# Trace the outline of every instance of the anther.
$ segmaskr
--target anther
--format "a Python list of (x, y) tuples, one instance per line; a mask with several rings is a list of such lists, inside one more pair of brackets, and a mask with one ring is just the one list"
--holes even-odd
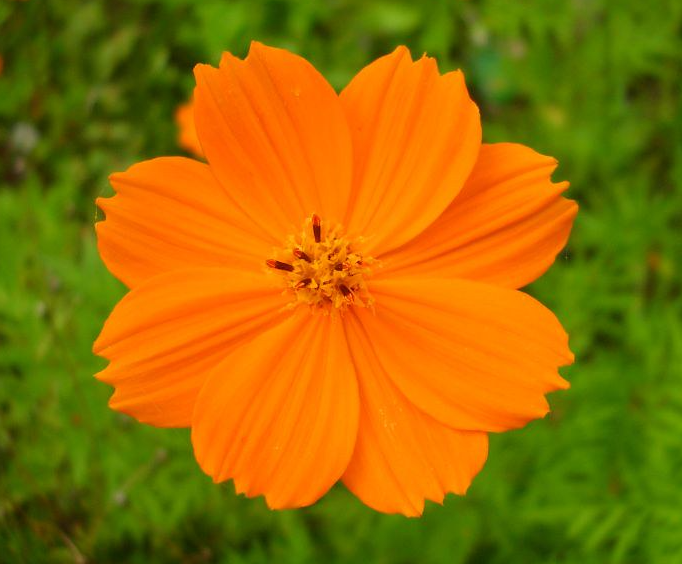
[(301, 280), (294, 285), (294, 289), (298, 290), (305, 287), (309, 284), (310, 284), (312, 280), (310, 278), (306, 278)]
[(307, 254), (303, 251), (299, 249), (294, 249), (293, 253), (296, 258), (301, 259), (307, 262), (312, 262), (312, 260), (308, 254)]
[(342, 263), (337, 263), (333, 268), (337, 271), (347, 271), (351, 269), (351, 265), (350, 262), (346, 261)]
[(266, 261), (266, 265), (271, 268), (287, 271), (292, 271), (295, 269), (292, 265), (273, 259), (269, 259)]
[(318, 244), (321, 240), (321, 218), (316, 214), (312, 214), (312, 222), (314, 238)]
[(353, 303), (354, 301), (354, 294), (346, 285), (342, 284), (338, 286), (345, 299), (348, 303)]

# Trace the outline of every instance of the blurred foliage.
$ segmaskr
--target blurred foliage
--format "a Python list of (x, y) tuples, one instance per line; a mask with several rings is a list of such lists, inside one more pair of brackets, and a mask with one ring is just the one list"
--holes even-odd
[[(682, 87), (682, 4), (677, 0), (460, 1), (424, 0), (107, 0), (1, 0), (0, 11), (0, 219), (0, 560), (10, 563), (75, 562), (229, 562), (526, 563), (682, 563)], [(218, 62), (222, 49), (244, 55), (252, 38), (291, 49), (310, 59), (338, 88), (369, 61), (401, 44), (437, 57), (443, 70), (462, 67), (482, 112), (486, 141), (517, 140), (560, 159), (557, 179), (569, 179), (582, 208), (571, 241), (551, 271), (529, 289), (556, 312), (569, 331), (578, 362), (566, 373), (574, 387), (552, 397), (553, 415), (520, 431), (492, 437), (490, 460), (465, 498), (448, 497), (443, 508), (430, 504), (421, 521), (373, 513), (339, 486), (314, 507), (294, 512), (269, 512), (262, 501), (235, 497), (231, 485), (214, 486), (194, 463), (187, 431), (156, 430), (107, 410), (108, 388), (91, 377), (103, 364), (90, 353), (91, 344), (109, 310), (124, 291), (98, 260), (93, 234), (94, 197), (108, 191), (106, 176), (144, 158), (177, 153), (173, 109), (190, 95), (195, 62)]]

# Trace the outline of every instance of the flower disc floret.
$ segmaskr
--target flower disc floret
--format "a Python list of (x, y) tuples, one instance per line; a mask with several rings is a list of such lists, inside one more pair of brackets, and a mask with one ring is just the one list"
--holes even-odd
[(372, 257), (363, 256), (358, 250), (362, 243), (362, 237), (352, 241), (345, 236), (343, 228), (339, 225), (328, 228), (324, 227), (320, 218), (314, 214), (311, 218), (307, 219), (299, 236), (290, 236), (284, 248), (274, 253), (277, 258), (267, 260), (266, 265), (271, 269), (279, 271), (287, 292), (291, 293), (293, 300), (289, 303), (292, 308), (302, 304), (325, 313), (342, 312), (349, 306), (371, 307), (374, 301), (367, 287), (367, 279), (371, 273), (370, 266), (376, 262)]

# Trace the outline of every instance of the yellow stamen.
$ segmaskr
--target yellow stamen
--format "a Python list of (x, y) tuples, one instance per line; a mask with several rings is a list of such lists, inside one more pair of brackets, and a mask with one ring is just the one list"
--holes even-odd
[(272, 274), (278, 278), (292, 296), (291, 308), (301, 304), (326, 313), (341, 312), (350, 306), (371, 307), (374, 301), (368, 290), (366, 281), (371, 273), (370, 267), (376, 262), (372, 257), (363, 256), (358, 249), (360, 241), (351, 241), (344, 234), (340, 226), (328, 227), (317, 214), (305, 221), (300, 236), (290, 236), (284, 248), (274, 253), (276, 258), (267, 260), (267, 264), (273, 269)]

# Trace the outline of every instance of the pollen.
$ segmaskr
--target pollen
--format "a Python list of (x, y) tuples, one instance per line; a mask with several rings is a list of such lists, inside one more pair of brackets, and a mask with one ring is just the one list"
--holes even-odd
[(339, 225), (328, 226), (318, 215), (313, 214), (304, 224), (300, 234), (290, 236), (283, 248), (274, 252), (274, 258), (267, 259), (265, 263), (271, 274), (278, 277), (278, 282), (284, 286), (284, 291), (291, 295), (290, 307), (301, 305), (309, 306), (312, 310), (326, 313), (343, 312), (350, 306), (371, 308), (374, 302), (367, 286), (367, 281), (371, 273), (371, 268), (376, 262), (374, 258), (361, 255), (362, 238), (351, 240), (345, 236), (343, 228)]

